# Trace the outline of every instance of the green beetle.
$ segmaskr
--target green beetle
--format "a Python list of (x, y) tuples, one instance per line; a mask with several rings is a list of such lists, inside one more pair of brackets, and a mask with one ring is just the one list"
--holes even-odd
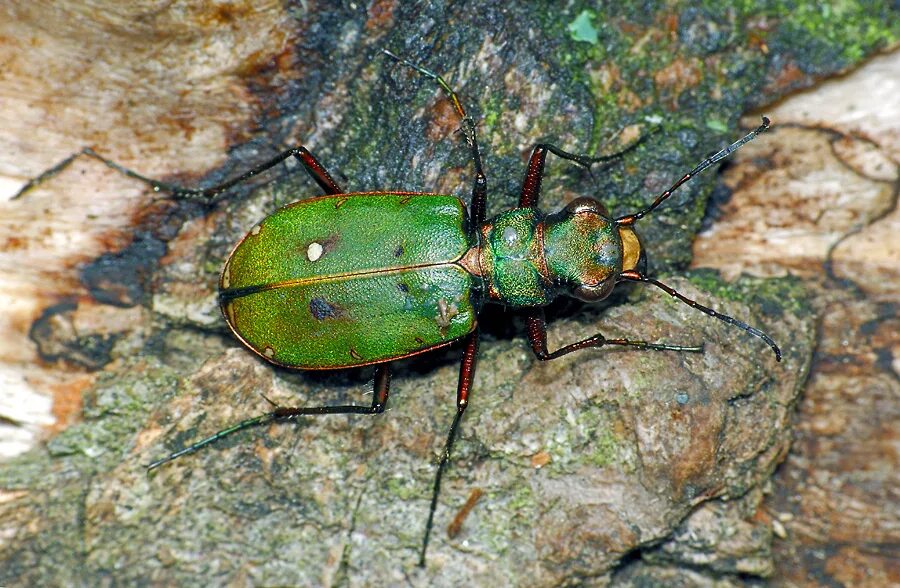
[[(229, 327), (244, 344), (267, 360), (285, 367), (309, 370), (355, 367), (391, 361), (447, 345), (473, 332), (484, 299), (518, 307), (546, 306), (569, 283), (577, 297), (590, 300), (606, 297), (621, 272), (634, 270), (640, 257), (639, 242), (630, 227), (616, 225), (595, 202), (580, 198), (559, 214), (546, 218), (533, 208), (514, 209), (480, 226), (471, 225), (463, 202), (454, 196), (411, 193), (357, 193), (322, 197), (296, 202), (273, 213), (253, 228), (236, 247), (225, 264), (220, 281), (220, 303)], [(403, 227), (397, 231), (383, 231), (390, 226)]]
[(374, 394), (371, 406), (278, 407), (268, 413), (243, 421), (148, 465), (151, 470), (245, 428), (314, 414), (380, 414), (388, 401), (390, 362), (462, 341), (463, 352), (457, 394), (457, 408), (436, 473), (419, 561), (424, 564), (442, 478), (472, 385), (478, 342), (478, 312), (488, 302), (527, 309), (527, 335), (538, 359), (550, 360), (580, 349), (612, 345), (661, 350), (700, 352), (703, 346), (683, 346), (624, 339), (608, 339), (599, 334), (551, 352), (547, 349), (543, 308), (561, 293), (587, 302), (605, 299), (619, 281), (637, 281), (652, 284), (702, 312), (738, 327), (766, 342), (780, 362), (780, 348), (762, 331), (690, 300), (666, 285), (644, 275), (645, 257), (633, 226), (691, 178), (728, 155), (766, 129), (770, 123), (764, 116), (763, 125), (699, 164), (638, 213), (613, 218), (598, 200), (580, 197), (555, 214), (545, 215), (536, 208), (548, 152), (584, 167), (622, 154), (596, 158), (571, 154), (551, 144), (537, 144), (532, 151), (518, 207), (485, 220), (486, 182), (474, 126), (451, 87), (437, 74), (386, 51), (386, 55), (436, 81), (448, 95), (462, 121), (462, 127), (474, 164), (475, 178), (469, 210), (456, 196), (402, 192), (344, 193), (312, 153), (303, 147), (294, 148), (224, 184), (206, 189), (184, 189), (147, 178), (86, 149), (30, 181), (17, 196), (61, 170), (81, 153), (100, 160), (116, 170), (179, 198), (210, 198), (292, 157), (299, 161), (327, 195), (291, 203), (263, 219), (235, 246), (221, 273), (219, 300), (224, 317), (235, 336), (264, 359), (289, 369), (320, 370), (375, 365)]

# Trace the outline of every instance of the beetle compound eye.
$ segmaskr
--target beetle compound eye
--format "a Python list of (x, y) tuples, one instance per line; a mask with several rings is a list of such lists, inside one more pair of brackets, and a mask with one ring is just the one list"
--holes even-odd
[(579, 197), (569, 203), (564, 209), (571, 214), (589, 213), (593, 213), (601, 216), (608, 217), (609, 215), (608, 211), (603, 204), (591, 197)]
[(606, 280), (595, 285), (582, 284), (576, 287), (572, 291), (572, 295), (576, 298), (585, 302), (594, 302), (602, 300), (609, 296), (615, 284), (614, 280)]

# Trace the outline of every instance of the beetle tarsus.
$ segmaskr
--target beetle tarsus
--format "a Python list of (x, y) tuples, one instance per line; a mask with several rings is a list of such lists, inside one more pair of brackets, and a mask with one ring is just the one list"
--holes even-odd
[(209, 208), (218, 202), (217, 197), (234, 186), (248, 180), (257, 175), (274, 167), (289, 158), (293, 157), (298, 160), (326, 194), (339, 194), (343, 192), (327, 171), (305, 147), (297, 146), (286, 150), (275, 157), (236, 177), (215, 186), (204, 188), (189, 188), (171, 184), (145, 176), (97, 153), (93, 148), (87, 147), (69, 156), (26, 183), (11, 199), (19, 199), (36, 187), (58, 174), (68, 167), (79, 157), (86, 156), (101, 162), (108, 167), (128, 177), (139, 181), (150, 187), (153, 193), (166, 192), (175, 200), (200, 200)]
[(150, 463), (147, 467), (148, 472), (164, 464), (183, 456), (194, 452), (242, 430), (275, 422), (293, 421), (302, 416), (313, 416), (329, 414), (365, 414), (376, 415), (384, 412), (389, 394), (390, 380), (390, 363), (384, 363), (376, 366), (373, 388), (373, 399), (370, 406), (358, 405), (325, 406), (313, 407), (282, 407), (262, 394), (267, 402), (276, 408), (272, 411), (252, 418), (246, 419), (169, 455)]

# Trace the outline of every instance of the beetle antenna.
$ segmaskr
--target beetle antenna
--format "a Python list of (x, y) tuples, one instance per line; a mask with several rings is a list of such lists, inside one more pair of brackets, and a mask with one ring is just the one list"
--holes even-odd
[(436, 82), (449, 97), (455, 109), (462, 120), (466, 121), (470, 119), (456, 93), (444, 79), (438, 74), (413, 62), (399, 56), (387, 49), (382, 48), (382, 52), (389, 57), (396, 61), (413, 69), (422, 75)]
[(672, 193), (682, 185), (712, 165), (724, 159), (745, 144), (769, 128), (770, 120), (763, 115), (761, 125), (737, 141), (719, 151), (703, 161), (656, 198), (651, 205), (638, 213), (626, 215), (615, 219), (618, 225), (630, 225), (639, 220), (654, 210), (672, 195)]
[(686, 297), (667, 285), (657, 280), (646, 277), (636, 271), (626, 271), (619, 274), (620, 279), (635, 281), (651, 284), (663, 290), (671, 296), (676, 298), (688, 305), (710, 316), (737, 327), (754, 336), (762, 340), (771, 348), (775, 355), (776, 361), (780, 362), (782, 357), (781, 350), (774, 341), (766, 333), (730, 316), (722, 314), (712, 309), (702, 305), (693, 300)]

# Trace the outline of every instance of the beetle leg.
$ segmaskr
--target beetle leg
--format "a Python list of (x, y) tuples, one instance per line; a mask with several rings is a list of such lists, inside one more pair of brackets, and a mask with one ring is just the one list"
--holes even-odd
[(433, 487), (432, 495), (419, 562), (420, 566), (424, 567), (428, 545), (441, 484), (442, 477), (449, 459), (461, 418), (468, 404), (468, 397), (472, 385), (478, 347), (478, 331), (476, 330), (469, 335), (465, 343), (465, 347), (460, 367), (457, 396), (457, 410), (448, 434), (444, 450), (441, 455)]
[(225, 437), (242, 430), (275, 422), (282, 422), (296, 419), (302, 416), (307, 416), (331, 414), (368, 414), (375, 415), (383, 412), (389, 395), (390, 375), (390, 364), (378, 364), (375, 370), (373, 390), (373, 399), (370, 406), (352, 405), (308, 407), (284, 407), (278, 406), (272, 411), (259, 416), (244, 420), (190, 445), (164, 458), (158, 459), (147, 466), (148, 471), (188, 454), (193, 453), (220, 440)]
[(311, 152), (301, 145), (287, 150), (268, 161), (238, 176), (219, 185), (204, 189), (188, 190), (181, 190), (177, 193), (186, 196), (200, 196), (208, 198), (214, 197), (232, 187), (276, 166), (289, 158), (294, 157), (304, 168), (322, 189), (324, 193), (330, 195), (343, 193), (343, 191), (336, 183), (327, 171)]
[(37, 186), (61, 172), (80, 156), (86, 156), (97, 160), (128, 177), (138, 180), (148, 185), (155, 192), (169, 192), (174, 198), (188, 199), (198, 197), (211, 199), (228, 189), (265, 171), (292, 157), (298, 160), (326, 194), (338, 194), (342, 191), (318, 160), (303, 145), (285, 151), (274, 158), (244, 173), (221, 184), (208, 188), (186, 188), (167, 183), (147, 177), (102, 156), (90, 148), (86, 148), (68, 157), (29, 181), (11, 199), (17, 199)]
[(634, 270), (620, 273), (620, 279), (645, 283), (655, 286), (675, 298), (691, 307), (701, 311), (709, 316), (716, 318), (726, 323), (737, 327), (765, 342), (772, 350), (777, 361), (781, 362), (782, 354), (780, 348), (766, 333), (739, 320), (702, 305), (678, 292), (673, 288), (657, 280), (647, 277)]
[(479, 227), (485, 219), (487, 183), (483, 168), (482, 160), (477, 142), (476, 125), (474, 121), (466, 112), (456, 93), (442, 77), (434, 72), (415, 63), (401, 57), (386, 49), (382, 49), (383, 53), (395, 60), (415, 70), (424, 76), (435, 81), (443, 89), (450, 99), (461, 120), (461, 130), (470, 149), (475, 169), (475, 178), (472, 191), (471, 210), (471, 218), (474, 225)]
[(471, 218), (473, 225), (477, 227), (484, 223), (486, 215), (486, 204), (487, 182), (486, 177), (481, 166), (481, 160), (476, 141), (474, 128), (473, 124), (471, 146), (475, 163), (475, 178), (472, 191), (471, 206)]
[(545, 318), (543, 309), (536, 309), (526, 319), (529, 340), (533, 350), (538, 359), (545, 361), (552, 360), (577, 350), (588, 348), (597, 348), (607, 345), (615, 345), (633, 347), (643, 349), (662, 350), (688, 352), (703, 352), (703, 345), (695, 346), (685, 346), (655, 343), (638, 340), (631, 340), (623, 338), (615, 339), (609, 339), (598, 333), (593, 336), (562, 347), (552, 352), (548, 352)]

